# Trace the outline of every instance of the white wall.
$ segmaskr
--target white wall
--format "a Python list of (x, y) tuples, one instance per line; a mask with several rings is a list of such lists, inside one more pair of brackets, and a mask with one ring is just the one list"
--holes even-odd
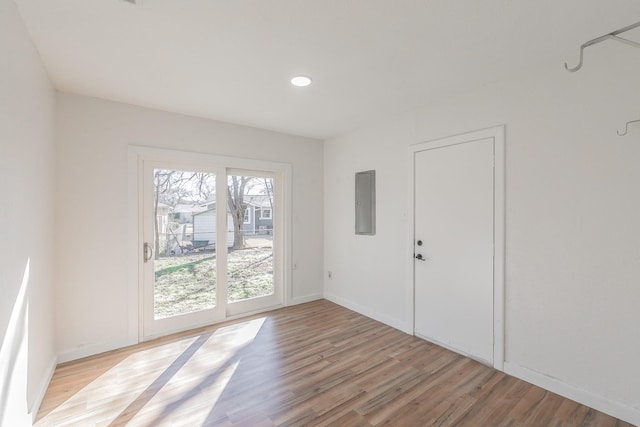
[(31, 417), (35, 415), (55, 364), (55, 353), (53, 333), (53, 298), (54, 162), (54, 91), (25, 29), (14, 3), (8, 0), (0, 0), (0, 122), (0, 193), (2, 197), (0, 212), (1, 235), (0, 262), (0, 425), (31, 425)]
[[(529, 74), (474, 91), (327, 141), (325, 147), (325, 269), (333, 271), (333, 279), (324, 278), (327, 297), (406, 330), (413, 320), (408, 318), (411, 289), (406, 283), (407, 231), (407, 145), (502, 124), (506, 125), (506, 370), (634, 423), (640, 423), (640, 332), (640, 179), (640, 125), (632, 126), (626, 138), (615, 135), (627, 120), (640, 119), (640, 54), (627, 46), (609, 43), (606, 47), (591, 50), (582, 71), (572, 74), (563, 70), (562, 63), (550, 63)], [(378, 221), (376, 237), (353, 235), (353, 172), (366, 169), (377, 170)]]
[(298, 266), (293, 273), (293, 303), (322, 297), (323, 213), (322, 209), (323, 179), (323, 150), (321, 141), (131, 106), (123, 104), (68, 94), (59, 94), (57, 101), (56, 138), (57, 148), (57, 216), (58, 290), (56, 335), (61, 361), (103, 351), (131, 343), (130, 331), (138, 326), (129, 322), (127, 272), (128, 214), (127, 153), (129, 144), (290, 163), (293, 167), (293, 260)]
[[(325, 297), (371, 317), (405, 331), (413, 331), (407, 315), (407, 293), (405, 276), (407, 223), (407, 147), (414, 138), (414, 122), (409, 115), (390, 119), (378, 125), (343, 136), (325, 142)], [(354, 172), (376, 169), (376, 236), (355, 235)], [(333, 278), (328, 279), (329, 270)]]

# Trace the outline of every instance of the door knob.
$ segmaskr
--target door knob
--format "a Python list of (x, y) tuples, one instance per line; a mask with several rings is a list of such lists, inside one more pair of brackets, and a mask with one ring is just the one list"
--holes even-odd
[(426, 261), (427, 260), (423, 255), (418, 253), (419, 254), (414, 255), (415, 259), (422, 261)]

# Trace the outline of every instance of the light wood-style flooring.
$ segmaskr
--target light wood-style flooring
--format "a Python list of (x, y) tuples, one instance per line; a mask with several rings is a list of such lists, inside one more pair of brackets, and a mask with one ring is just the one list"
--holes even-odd
[(183, 333), (62, 365), (57, 368), (38, 415), (37, 426), (121, 426), (278, 426), (445, 426), (631, 426), (609, 416), (512, 377), (430, 343), (408, 335), (327, 301), (321, 300)]

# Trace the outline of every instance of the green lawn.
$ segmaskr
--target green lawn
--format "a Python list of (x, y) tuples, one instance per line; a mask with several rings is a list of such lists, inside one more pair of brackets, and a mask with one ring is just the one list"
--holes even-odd
[[(216, 254), (210, 253), (196, 253), (183, 256), (165, 257), (155, 260), (155, 319), (164, 318), (214, 307), (216, 303), (216, 281), (215, 272)], [(265, 295), (273, 294), (273, 264), (272, 247), (261, 247), (228, 252), (228, 301), (233, 302)]]

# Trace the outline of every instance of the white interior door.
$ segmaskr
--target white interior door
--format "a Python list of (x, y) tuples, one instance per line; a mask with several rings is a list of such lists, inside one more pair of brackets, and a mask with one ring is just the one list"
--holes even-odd
[(414, 152), (414, 240), (415, 334), (492, 365), (494, 357), (494, 137), (438, 147)]

